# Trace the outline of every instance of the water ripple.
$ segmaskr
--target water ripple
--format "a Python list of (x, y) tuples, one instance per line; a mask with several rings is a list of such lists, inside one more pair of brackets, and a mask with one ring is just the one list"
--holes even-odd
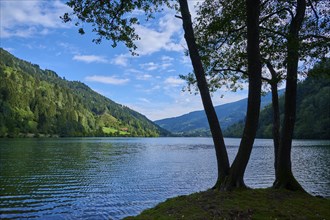
[[(89, 138), (85, 139), (47, 139), (43, 140), (33, 139), (14, 139), (0, 142), (0, 219), (120, 219), (129, 215), (135, 215), (152, 206), (171, 197), (190, 193), (207, 189), (213, 185), (216, 179), (216, 164), (212, 140), (208, 138), (153, 138), (149, 139), (137, 138)], [(314, 142), (298, 141), (294, 143), (292, 156), (294, 173), (306, 190), (312, 194), (330, 197), (330, 142)], [(272, 186), (274, 179), (272, 140), (257, 140), (247, 168), (245, 180), (248, 185), (255, 188)], [(227, 139), (229, 157), (231, 161), (236, 153), (239, 139)]]

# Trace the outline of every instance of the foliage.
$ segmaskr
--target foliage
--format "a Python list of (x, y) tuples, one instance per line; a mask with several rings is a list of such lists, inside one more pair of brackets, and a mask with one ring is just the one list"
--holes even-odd
[(70, 82), (61, 78), (54, 72), (50, 70), (41, 70), (38, 65), (32, 64), (14, 57), (5, 50), (0, 49), (1, 54), (0, 71), (0, 137), (11, 136), (16, 136), (30, 134), (36, 134), (64, 136), (156, 136), (169, 134), (164, 130), (154, 124), (144, 116), (97, 93), (81, 82), (74, 81)]
[[(297, 111), (294, 137), (300, 139), (330, 139), (330, 105), (329, 101), (330, 93), (330, 61), (329, 59), (316, 65), (315, 68), (310, 71), (306, 80), (299, 84), (297, 90)], [(257, 137), (262, 138), (272, 138), (272, 109), (270, 105), (261, 111), (260, 118), (259, 129), (258, 127)], [(239, 137), (242, 132), (242, 122), (229, 127), (224, 133), (227, 137)], [(284, 98), (283, 96), (279, 98), (281, 119), (283, 119), (284, 114), (283, 110), (284, 104)]]
[[(199, 5), (194, 26), (197, 40), (211, 91), (215, 91), (223, 87), (235, 91), (242, 88), (247, 78), (247, 54), (245, 49), (247, 44), (246, 37), (247, 31), (247, 27), (245, 23), (245, 12), (244, 1), (238, 0), (233, 1), (223, 0), (206, 0)], [(281, 83), (286, 77), (286, 72), (287, 58), (286, 54), (289, 35), (289, 21), (293, 17), (296, 6), (296, 1), (270, 1), (263, 1), (261, 5), (260, 26), (260, 47), (263, 64), (263, 78), (265, 82), (276, 83)], [(312, 0), (314, 1), (308, 1), (307, 9), (303, 26), (299, 35), (300, 47), (299, 49), (301, 66), (300, 72), (303, 76), (311, 66), (329, 53), (330, 49), (330, 19), (328, 15), (330, 8), (329, 1)], [(192, 73), (181, 77), (188, 82), (188, 90), (192, 91), (197, 82)], [(271, 74), (269, 68), (276, 70), (275, 75)], [(264, 84), (264, 89), (269, 90), (268, 85)]]
[(141, 39), (135, 31), (136, 25), (140, 24), (138, 16), (130, 16), (131, 13), (144, 12), (147, 20), (153, 17), (155, 12), (159, 12), (163, 10), (163, 5), (164, 5), (170, 8), (176, 8), (176, 2), (164, 0), (148, 0), (124, 1), (126, 0), (118, 1), (107, 1), (99, 0), (101, 1), (78, 0), (69, 0), (66, 4), (73, 9), (73, 13), (66, 13), (60, 18), (65, 22), (71, 22), (76, 18), (79, 20), (75, 20), (75, 25), (80, 27), (79, 30), (80, 35), (85, 33), (83, 26), (84, 23), (89, 23), (93, 26), (92, 32), (96, 32), (97, 37), (92, 40), (98, 44), (104, 39), (112, 41), (112, 47), (116, 47), (119, 42), (123, 42), (133, 55), (138, 55), (135, 51), (137, 48), (134, 41)]

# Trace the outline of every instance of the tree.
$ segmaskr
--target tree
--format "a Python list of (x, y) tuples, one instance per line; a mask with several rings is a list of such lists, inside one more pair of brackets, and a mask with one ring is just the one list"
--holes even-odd
[(243, 178), (244, 174), (252, 149), (257, 129), (260, 109), (261, 89), (261, 60), (259, 43), (260, 39), (259, 26), (260, 4), (260, 0), (246, 0), (246, 8), (247, 44), (247, 57), (248, 61), (247, 70), (249, 82), (248, 97), (248, 102), (245, 126), (238, 153), (232, 165), (228, 179), (225, 187), (229, 187), (238, 186), (238, 187), (245, 186)]
[[(329, 11), (325, 13), (329, 7), (329, 3), (324, 2), (312, 1), (298, 0), (293, 2), (274, 4), (279, 18), (270, 19), (268, 26), (263, 24), (262, 28), (265, 32), (271, 34), (275, 37), (283, 40), (284, 44), (279, 44), (280, 53), (276, 51), (279, 55), (274, 59), (277, 64), (277, 68), (286, 68), (286, 78), (285, 103), (284, 118), (281, 136), (279, 140), (279, 117), (275, 122), (275, 115), (279, 114), (278, 99), (273, 97), (274, 115), (274, 128), (276, 141), (275, 150), (275, 178), (274, 187), (287, 189), (305, 191), (292, 175), (291, 162), (291, 148), (294, 129), (296, 110), (297, 85), (298, 75), (298, 61), (305, 61), (305, 66), (309, 62), (321, 59), (329, 52), (330, 43), (329, 32), (330, 28), (329, 19), (327, 15)], [(280, 18), (286, 18), (289, 22), (284, 27), (276, 29), (271, 28), (270, 24), (274, 24)], [(276, 74), (274, 68), (268, 59), (266, 62), (268, 68), (271, 72), (272, 76)], [(313, 4), (315, 4), (319, 7), (315, 8)], [(271, 59), (275, 58), (269, 55)], [(318, 19), (320, 14), (321, 20)], [(277, 57), (281, 59), (276, 60)], [(276, 86), (272, 85), (272, 88)]]
[(201, 59), (199, 55), (192, 25), (191, 18), (187, 2), (186, 0), (180, 0), (180, 9), (183, 23), (183, 27), (191, 61), (193, 66), (194, 72), (197, 80), (197, 84), (200, 92), (203, 105), (206, 113), (212, 136), (215, 147), (218, 169), (218, 177), (217, 184), (222, 183), (229, 174), (229, 162), (228, 155), (226, 149), (224, 140), (218, 118), (213, 105), (209, 90), (208, 85), (206, 81), (204, 70)]
[[(330, 6), (329, 2), (319, 1), (311, 1), (305, 2), (306, 13), (304, 13), (304, 21), (301, 22), (296, 38), (298, 44), (292, 40), (291, 28), (298, 16), (298, 6), (302, 2), (290, 1), (264, 1), (261, 5), (261, 15), (259, 24), (260, 28), (260, 43), (263, 66), (263, 80), (270, 84), (272, 93), (274, 154), (275, 159), (274, 164), (277, 181), (278, 177), (278, 165), (283, 162), (284, 153), (290, 157), (291, 152), (291, 148), (288, 143), (293, 139), (288, 137), (288, 130), (283, 131), (281, 137), (280, 132), (280, 119), (277, 88), (282, 81), (286, 78), (286, 74), (291, 79), (291, 83), (295, 80), (295, 85), (297, 82), (297, 77), (298, 69), (295, 69), (295, 76), (293, 76), (293, 63), (298, 64), (298, 60), (303, 61), (305, 65), (313, 63), (329, 53), (330, 32), (329, 17), (328, 15)], [(240, 1), (236, 1), (232, 5), (232, 1), (222, 0), (213, 1), (206, 0), (199, 8), (195, 26), (197, 35), (197, 41), (201, 45), (200, 50), (202, 55), (203, 63), (207, 71), (208, 81), (211, 87), (215, 90), (225, 85), (228, 88), (234, 90), (241, 87), (241, 85), (249, 75), (247, 71), (247, 57), (246, 52), (242, 49), (246, 42), (245, 38), (247, 26), (244, 23), (244, 8), (239, 6)], [(294, 103), (296, 99), (292, 90), (296, 90), (293, 84), (289, 84), (294, 88), (289, 89), (288, 95), (287, 106), (291, 106), (286, 112), (287, 118), (293, 119), (293, 113), (297, 110), (289, 103)], [(182, 77), (188, 80), (188, 86), (194, 85), (195, 80), (190, 74), (186, 77)], [(289, 184), (280, 184), (281, 187), (293, 189)], [(293, 54), (299, 54), (299, 56), (292, 61)], [(280, 145), (283, 138), (291, 140), (285, 141)], [(274, 186), (279, 188), (279, 184), (275, 181)], [(278, 152), (282, 149), (290, 148), (290, 150), (281, 150), (282, 154)], [(286, 168), (291, 170), (291, 166), (286, 166)], [(296, 189), (303, 189), (297, 185)], [(287, 52), (291, 47), (291, 53)], [(293, 62), (289, 65), (289, 59)], [(291, 121), (290, 126), (294, 126)]]
[(278, 152), (276, 171), (276, 177), (274, 185), (275, 188), (284, 188), (292, 190), (299, 190), (304, 191), (301, 186), (294, 177), (292, 173), (291, 162), (291, 151), (293, 135), (295, 120), (296, 113), (297, 81), (297, 77), (299, 57), (299, 33), (305, 16), (306, 4), (306, 0), (297, 0), (296, 14), (292, 18), (289, 28), (289, 32), (287, 46), (287, 74), (286, 81), (285, 100), (283, 129), (281, 137), (281, 140)]
[[(259, 47), (259, 7), (260, 3), (259, 0), (246, 0), (246, 6), (242, 0), (237, 1), (247, 9), (244, 15), (248, 29), (247, 46), (248, 53), (249, 93), (247, 115), (247, 120), (239, 150), (232, 167), (230, 167), (227, 153), (221, 129), (212, 102), (202, 62), (198, 52), (198, 48), (195, 38), (188, 6), (187, 0), (179, 0), (180, 11), (186, 40), (189, 50), (189, 54), (192, 62), (197, 83), (210, 127), (215, 147), (218, 166), (218, 179), (215, 186), (225, 190), (237, 187), (246, 187), (243, 180), (244, 174), (251, 152), (257, 128), (260, 103), (261, 79), (261, 65)], [(139, 39), (132, 25), (139, 23), (137, 18), (133, 17), (128, 19), (125, 14), (136, 9), (144, 10), (149, 19), (155, 11), (159, 11), (163, 5), (176, 8), (171, 1), (148, 1), (144, 0), (132, 1), (95, 1), (71, 0), (67, 3), (73, 10), (73, 14), (77, 16), (80, 22), (92, 23), (93, 31), (97, 33), (98, 37), (94, 42), (99, 43), (104, 38), (113, 42), (112, 46), (116, 46), (118, 41), (122, 41), (131, 51), (134, 56), (136, 47), (133, 41)], [(66, 22), (73, 20), (67, 12), (62, 19)], [(83, 34), (84, 30), (80, 27), (79, 32)], [(75, 24), (80, 25), (79, 21)]]

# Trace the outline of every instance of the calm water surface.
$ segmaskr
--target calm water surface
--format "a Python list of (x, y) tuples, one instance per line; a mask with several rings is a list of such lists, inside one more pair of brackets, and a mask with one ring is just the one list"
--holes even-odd
[[(44, 219), (120, 219), (129, 215), (135, 215), (145, 209), (153, 206), (167, 198), (208, 189), (216, 182), (216, 161), (211, 138), (88, 138), (76, 139), (0, 139), (0, 219), (25, 219), (29, 218)], [(330, 197), (330, 141), (294, 141), (292, 156), (294, 174), (306, 190), (312, 194)], [(273, 159), (273, 149), (271, 140), (256, 140), (252, 155), (245, 176), (246, 184), (254, 188), (271, 186), (274, 180)], [(231, 162), (238, 149), (239, 139), (226, 139), (229, 155)]]

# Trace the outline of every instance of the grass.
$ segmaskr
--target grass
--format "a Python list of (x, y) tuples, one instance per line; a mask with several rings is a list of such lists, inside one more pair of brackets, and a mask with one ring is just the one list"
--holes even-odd
[[(105, 134), (113, 134), (117, 132), (118, 132), (118, 130), (114, 128), (110, 127), (103, 127), (102, 130)], [(131, 133), (128, 132), (119, 130), (119, 135), (127, 135)]]
[(105, 134), (109, 134), (117, 132), (119, 130), (109, 127), (103, 127), (102, 130)]
[(152, 220), (157, 219), (161, 220), (182, 219), (196, 220), (209, 219), (297, 219), (330, 219), (330, 200), (328, 199), (315, 197), (310, 195), (298, 192), (294, 192), (285, 190), (278, 190), (270, 189), (260, 189), (238, 190), (230, 192), (208, 191), (193, 194), (186, 196), (180, 196), (175, 198), (169, 199), (153, 208), (144, 211), (138, 216), (124, 218), (128, 220), (135, 219)]

